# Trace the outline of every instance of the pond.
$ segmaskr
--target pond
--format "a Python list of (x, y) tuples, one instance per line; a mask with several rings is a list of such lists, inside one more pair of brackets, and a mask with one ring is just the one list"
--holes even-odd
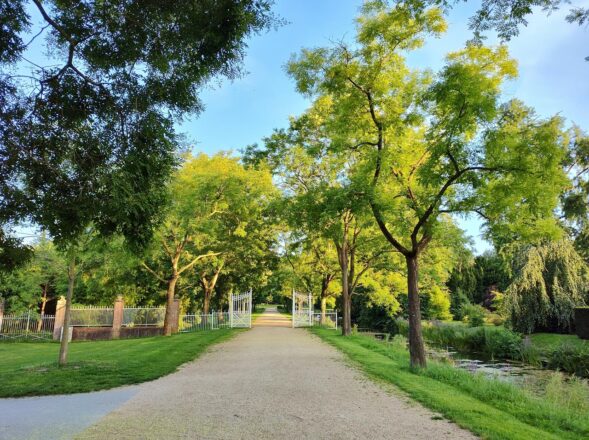
[(448, 360), (458, 368), (473, 373), (479, 373), (491, 378), (510, 383), (519, 386), (534, 389), (541, 389), (548, 380), (553, 371), (536, 367), (517, 361), (488, 359), (481, 353), (464, 353), (447, 349), (436, 349), (428, 351), (428, 356), (435, 359), (441, 359)]

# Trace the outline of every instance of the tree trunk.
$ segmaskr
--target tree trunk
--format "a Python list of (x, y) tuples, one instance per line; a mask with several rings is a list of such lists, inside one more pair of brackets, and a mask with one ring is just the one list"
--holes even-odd
[(351, 297), (349, 289), (348, 257), (347, 246), (345, 244), (342, 246), (337, 246), (338, 258), (341, 270), (342, 286), (342, 335), (347, 336), (351, 335)]
[(37, 332), (41, 332), (43, 325), (43, 320), (45, 313), (45, 311), (47, 300), (48, 283), (42, 285), (42, 297), (40, 314), (40, 318), (38, 322), (37, 328)]
[(164, 324), (164, 336), (171, 336), (172, 332), (172, 323), (173, 315), (172, 311), (174, 302), (175, 294), (175, 289), (179, 274), (175, 271), (168, 281), (167, 292), (167, 297), (165, 317)]
[(210, 308), (210, 303), (212, 295), (213, 290), (212, 288), (208, 288), (204, 290), (204, 294), (203, 309), (205, 325), (208, 321), (208, 316)]
[(68, 268), (68, 288), (66, 297), (66, 301), (62, 331), (62, 335), (60, 344), (59, 361), (59, 367), (67, 365), (67, 359), (69, 343), (69, 330), (71, 319), (70, 320), (71, 310), (71, 306), (75, 282), (76, 272), (76, 267), (75, 254), (70, 250), (70, 260)]
[(418, 255), (406, 256), (408, 279), (408, 286), (409, 340), (410, 362), (411, 367), (426, 367), (426, 361), (425, 350), (422, 336), (421, 319), (420, 302), (418, 286)]

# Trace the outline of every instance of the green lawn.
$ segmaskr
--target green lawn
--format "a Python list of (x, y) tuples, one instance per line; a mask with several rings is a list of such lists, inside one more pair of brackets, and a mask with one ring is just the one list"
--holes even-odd
[(345, 338), (332, 330), (317, 328), (313, 328), (309, 330), (343, 352), (369, 376), (380, 381), (392, 383), (419, 402), (485, 439), (522, 439), (572, 439), (589, 438), (589, 415), (551, 402), (511, 385), (489, 379), (460, 370), (450, 365), (430, 361), (427, 369), (419, 371), (410, 370), (407, 349), (397, 344), (385, 344), (365, 336), (357, 335)]
[(584, 340), (575, 335), (565, 334), (543, 333), (536, 333), (531, 335), (532, 345), (542, 351), (549, 351), (558, 348), (560, 345), (565, 344), (578, 348), (589, 348), (589, 340)]
[(175, 371), (179, 365), (196, 358), (211, 345), (227, 339), (240, 330), (222, 329), (218, 330), (179, 334), (169, 337), (158, 337), (109, 341), (75, 342), (70, 345), (68, 366), (59, 369), (56, 364), (59, 348), (58, 343), (0, 343), (0, 397), (10, 397), (85, 392), (111, 388), (122, 385), (131, 384), (152, 380)]

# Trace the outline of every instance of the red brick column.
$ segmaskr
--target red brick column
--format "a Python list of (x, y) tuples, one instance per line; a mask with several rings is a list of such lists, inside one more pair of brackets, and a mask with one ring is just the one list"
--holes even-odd
[(53, 340), (60, 340), (61, 330), (63, 326), (64, 322), (65, 314), (65, 308), (66, 302), (65, 297), (61, 296), (57, 303), (56, 308), (54, 323)]
[(120, 337), (120, 333), (123, 321), (124, 302), (123, 297), (119, 295), (115, 301), (114, 306), (113, 317), (112, 332), (111, 330), (112, 339), (117, 339)]
[(0, 332), (2, 328), (2, 324), (4, 313), (4, 299), (2, 298), (0, 298)]

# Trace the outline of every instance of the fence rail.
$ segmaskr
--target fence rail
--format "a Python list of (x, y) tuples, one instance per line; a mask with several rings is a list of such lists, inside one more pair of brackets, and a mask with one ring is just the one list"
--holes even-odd
[(137, 307), (133, 308), (123, 308), (123, 317), (122, 326), (126, 327), (141, 326), (163, 326), (166, 308), (164, 307)]
[(54, 315), (45, 315), (41, 316), (30, 311), (20, 315), (4, 315), (0, 317), (0, 340), (24, 340), (28, 339), (45, 340), (52, 340), (55, 317)]
[(180, 316), (179, 327), (179, 332), (191, 332), (205, 330), (211, 330), (223, 328), (231, 328), (230, 315), (228, 312), (213, 312), (208, 314), (186, 314)]
[(313, 313), (312, 322), (313, 326), (321, 326), (329, 328), (337, 329), (337, 318), (338, 316), (336, 311), (332, 312), (327, 312), (323, 314), (321, 313)]
[(72, 307), (70, 315), (70, 325), (74, 327), (112, 327), (113, 324), (114, 308), (112, 307), (84, 306), (85, 307)]

